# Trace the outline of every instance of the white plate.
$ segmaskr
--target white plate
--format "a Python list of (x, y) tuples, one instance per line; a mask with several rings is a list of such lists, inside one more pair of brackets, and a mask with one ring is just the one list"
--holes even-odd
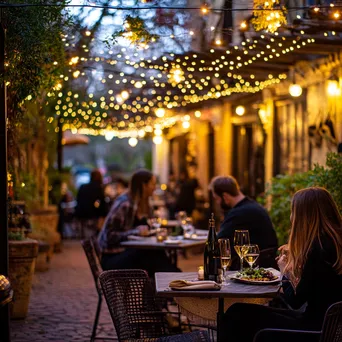
[(281, 280), (281, 274), (278, 270), (271, 268), (266, 268), (264, 269), (271, 271), (276, 277), (277, 275), (277, 279), (269, 281), (261, 281), (249, 280), (241, 279), (235, 276), (239, 273), (239, 272), (229, 275), (229, 278), (235, 281), (247, 284), (261, 285), (265, 284), (264, 285), (276, 284), (280, 282)]
[(165, 239), (164, 244), (174, 245), (178, 245), (182, 243), (182, 241), (180, 240), (166, 240)]
[(207, 237), (203, 236), (188, 236), (190, 237), (185, 237), (186, 240), (203, 241), (206, 241), (207, 239)]

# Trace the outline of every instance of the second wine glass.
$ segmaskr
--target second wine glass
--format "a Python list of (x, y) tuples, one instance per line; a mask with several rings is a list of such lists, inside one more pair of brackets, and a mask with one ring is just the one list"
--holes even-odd
[(245, 259), (252, 269), (255, 262), (258, 258), (260, 253), (258, 245), (254, 244), (250, 244), (252, 245), (246, 245), (242, 247), (244, 256)]
[(226, 272), (228, 267), (228, 270), (231, 264), (231, 252), (230, 243), (229, 239), (225, 238), (222, 239), (219, 239), (219, 244), (221, 259), (221, 263), (223, 270), (223, 285), (228, 285), (227, 281), (227, 277)]

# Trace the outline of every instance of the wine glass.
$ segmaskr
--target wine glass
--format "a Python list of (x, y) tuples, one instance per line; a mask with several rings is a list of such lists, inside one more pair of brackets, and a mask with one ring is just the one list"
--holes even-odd
[(258, 245), (254, 244), (250, 244), (252, 245), (246, 245), (242, 247), (243, 250), (245, 255), (244, 256), (245, 259), (248, 263), (251, 268), (253, 268), (253, 265), (259, 256), (260, 253)]
[(181, 226), (182, 226), (185, 238), (191, 238), (192, 236), (195, 232), (195, 230), (193, 226), (193, 222), (191, 217), (187, 217), (183, 222)]
[(152, 218), (150, 220), (150, 224), (153, 229), (159, 229), (161, 226), (162, 222), (161, 218), (157, 217)]
[(247, 250), (242, 248), (244, 245), (248, 245), (250, 244), (249, 231), (247, 230), (235, 230), (234, 235), (234, 248), (240, 258), (240, 271), (244, 270), (243, 269), (243, 260)]
[(223, 284), (224, 286), (228, 285), (226, 277), (226, 269), (230, 267), (231, 263), (231, 253), (230, 242), (228, 238), (224, 238), (217, 240), (219, 241), (219, 245), (221, 257), (221, 264), (223, 268)]

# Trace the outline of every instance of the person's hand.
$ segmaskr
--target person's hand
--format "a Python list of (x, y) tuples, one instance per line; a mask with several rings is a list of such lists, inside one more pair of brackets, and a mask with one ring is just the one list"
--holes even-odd
[(281, 255), (283, 254), (287, 255), (289, 250), (288, 244), (285, 244), (281, 246), (278, 248), (278, 252), (279, 251)]
[(276, 259), (279, 269), (282, 275), (283, 274), (284, 274), (286, 266), (288, 262), (287, 257), (285, 254), (283, 254)]
[(138, 235), (143, 236), (147, 236), (149, 231), (149, 227), (146, 225), (141, 225), (135, 228), (138, 230)]

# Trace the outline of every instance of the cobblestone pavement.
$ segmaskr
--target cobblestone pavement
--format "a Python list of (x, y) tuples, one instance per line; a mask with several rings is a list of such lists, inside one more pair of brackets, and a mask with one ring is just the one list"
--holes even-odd
[[(98, 299), (92, 276), (86, 259), (79, 241), (68, 241), (64, 243), (62, 253), (53, 255), (50, 268), (47, 272), (35, 274), (32, 288), (28, 315), (26, 319), (11, 322), (12, 342), (36, 342), (57, 341), (61, 342), (78, 341), (89, 341), (90, 337)], [(105, 301), (103, 303), (97, 335), (105, 337), (115, 337), (115, 332)], [(202, 264), (202, 255), (195, 255), (185, 260), (182, 256), (179, 261), (179, 266), (185, 271), (195, 271), (197, 266)]]

